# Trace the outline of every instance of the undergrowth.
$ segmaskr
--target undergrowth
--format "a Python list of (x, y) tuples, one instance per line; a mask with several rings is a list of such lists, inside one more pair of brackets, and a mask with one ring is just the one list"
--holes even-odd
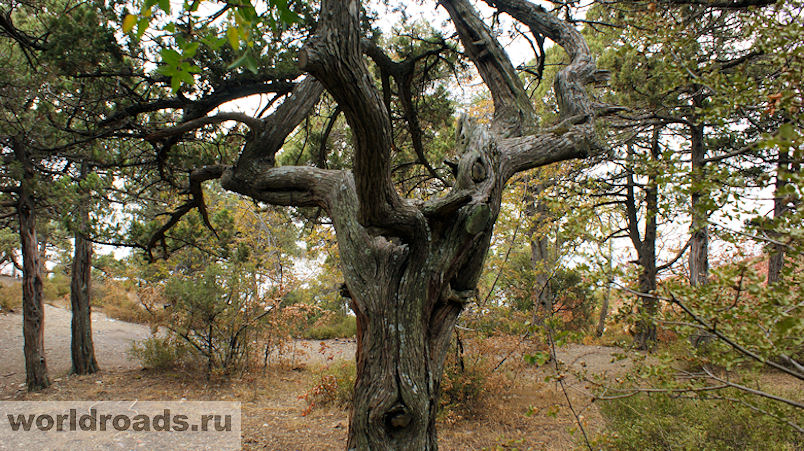
[(614, 450), (677, 450), (800, 450), (804, 442), (804, 438), (791, 428), (740, 403), (725, 400), (687, 399), (660, 394), (641, 394), (627, 398), (600, 402), (600, 410), (606, 422), (606, 429), (593, 443), (595, 449)]

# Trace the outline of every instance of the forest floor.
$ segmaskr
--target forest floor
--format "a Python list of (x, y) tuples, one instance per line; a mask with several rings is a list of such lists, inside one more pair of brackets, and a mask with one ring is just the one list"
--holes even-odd
[[(149, 327), (110, 319), (99, 313), (92, 313), (96, 353), (102, 372), (87, 376), (69, 375), (70, 311), (47, 305), (46, 310), (46, 355), (53, 385), (40, 393), (27, 393), (24, 388), (24, 364), (22, 350), (21, 317), (18, 313), (0, 314), (0, 400), (236, 400), (242, 403), (243, 449), (298, 450), (327, 450), (344, 448), (349, 417), (346, 411), (332, 407), (316, 407), (305, 415), (307, 405), (304, 396), (314, 384), (323, 367), (354, 358), (355, 342), (348, 339), (295, 341), (279, 363), (237, 377), (205, 379), (198, 371), (183, 370), (159, 371), (145, 370), (127, 354), (132, 342), (149, 336)], [(466, 340), (466, 356), (482, 356), (491, 360), (499, 376), (472, 411), (440, 418), (439, 441), (442, 450), (494, 449), (536, 449), (567, 450), (580, 445), (580, 434), (561, 387), (555, 380), (545, 380), (555, 372), (552, 362), (539, 367), (522, 365), (521, 349), (498, 346), (491, 339), (483, 341)], [(558, 349), (558, 359), (578, 371), (615, 376), (625, 371), (631, 363), (614, 358), (619, 348), (594, 345), (568, 344)], [(590, 434), (602, 429), (603, 423), (586, 384), (571, 376), (563, 380), (573, 406)]]

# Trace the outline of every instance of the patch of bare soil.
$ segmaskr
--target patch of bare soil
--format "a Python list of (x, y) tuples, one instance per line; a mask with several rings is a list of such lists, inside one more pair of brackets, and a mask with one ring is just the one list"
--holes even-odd
[[(139, 368), (139, 364), (131, 360), (127, 354), (132, 342), (150, 336), (150, 329), (146, 326), (124, 322), (112, 319), (99, 312), (92, 312), (93, 339), (96, 357), (102, 370), (114, 370)], [(25, 366), (23, 350), (22, 317), (20, 313), (0, 314), (0, 381), (0, 393), (13, 392), (23, 388), (25, 379)], [(45, 304), (45, 355), (51, 379), (60, 379), (71, 370), (71, 311)]]
[[(282, 356), (273, 356), (271, 366), (235, 378), (206, 380), (199, 372), (180, 370), (161, 372), (140, 369), (138, 363), (130, 360), (126, 352), (132, 340), (145, 338), (149, 335), (148, 327), (111, 320), (98, 313), (93, 315), (96, 349), (103, 372), (88, 376), (62, 375), (69, 370), (69, 311), (48, 307), (46, 313), (47, 356), (54, 380), (54, 385), (41, 393), (26, 393), (17, 386), (24, 380), (24, 363), (22, 359), (21, 317), (17, 315), (0, 316), (0, 352), (8, 356), (2, 363), (4, 387), (0, 393), (0, 398), (23, 400), (239, 400), (242, 404), (243, 448), (249, 450), (323, 450), (340, 449), (345, 446), (348, 422), (348, 412), (334, 408), (316, 408), (304, 416), (307, 404), (303, 398), (314, 382), (316, 368), (354, 358), (355, 340), (298, 340), (285, 350)], [(477, 408), (457, 416), (444, 416), (439, 423), (440, 448), (447, 450), (493, 449), (532, 449), (563, 450), (575, 448), (580, 442), (575, 419), (569, 410), (562, 390), (555, 380), (547, 377), (554, 374), (553, 363), (538, 368), (522, 365), (521, 346), (506, 344), (506, 339), (489, 339), (489, 341), (467, 343), (467, 353), (477, 354), (475, 347), (485, 347), (498, 378), (483, 396)], [(613, 358), (617, 348), (573, 344), (560, 348), (558, 358), (573, 369), (620, 374), (629, 364)], [(601, 428), (602, 421), (587, 387), (576, 378), (567, 377), (564, 381), (573, 405), (590, 433)]]

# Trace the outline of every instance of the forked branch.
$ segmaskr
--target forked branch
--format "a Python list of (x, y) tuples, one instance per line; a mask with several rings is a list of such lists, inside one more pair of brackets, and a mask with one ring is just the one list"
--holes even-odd
[(410, 204), (403, 201), (396, 191), (391, 179), (390, 152), (392, 145), (392, 132), (389, 114), (364, 62), (361, 49), (360, 4), (359, 0), (322, 0), (317, 34), (299, 53), (299, 66), (319, 80), (342, 108), (355, 140), (355, 148), (353, 160), (353, 172), (359, 205), (358, 220), (364, 226), (374, 226), (397, 231), (409, 235), (415, 232), (420, 221), (416, 219), (417, 211)]

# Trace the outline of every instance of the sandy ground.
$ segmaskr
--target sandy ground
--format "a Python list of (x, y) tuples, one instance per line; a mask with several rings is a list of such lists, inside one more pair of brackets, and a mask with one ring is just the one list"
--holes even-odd
[[(150, 334), (149, 328), (143, 325), (128, 323), (109, 318), (100, 312), (92, 312), (92, 326), (96, 358), (102, 370), (115, 370), (139, 368), (139, 364), (128, 356), (127, 352), (133, 341), (147, 338)], [(0, 393), (23, 387), (25, 379), (25, 367), (23, 350), (22, 317), (20, 313), (0, 314)], [(49, 305), (45, 305), (45, 355), (51, 379), (59, 379), (69, 372), (71, 365), (70, 343), (71, 339), (71, 311)]]
[[(240, 400), (243, 407), (243, 448), (265, 450), (318, 450), (341, 449), (346, 439), (348, 412), (334, 407), (321, 407), (308, 412), (304, 395), (309, 392), (321, 367), (354, 358), (356, 344), (353, 339), (317, 340), (295, 340), (283, 351), (280, 364), (267, 370), (216, 381), (209, 381), (185, 370), (163, 372), (145, 371), (127, 353), (132, 341), (149, 337), (149, 327), (110, 319), (101, 313), (93, 313), (93, 328), (96, 352), (102, 372), (85, 376), (66, 376), (70, 368), (70, 311), (52, 306), (46, 306), (46, 354), (53, 386), (41, 392), (29, 393), (25, 390), (20, 313), (0, 314), (0, 399), (31, 400), (47, 400), (191, 399)], [(506, 352), (487, 355), (493, 364), (507, 358), (505, 365), (520, 368), (510, 381), (510, 386), (496, 386), (494, 395), (487, 396), (484, 407), (470, 418), (439, 421), (439, 439), (441, 450), (489, 449), (536, 449), (559, 450), (575, 449), (579, 438), (573, 431), (576, 421), (567, 408), (563, 392), (555, 381), (545, 381), (555, 370), (552, 362), (537, 368), (520, 366), (522, 348), (510, 355)], [(558, 349), (558, 360), (574, 370), (617, 375), (626, 370), (631, 362), (615, 358), (618, 348), (593, 345), (569, 344)], [(563, 381), (575, 408), (581, 415), (590, 432), (601, 429), (602, 421), (586, 384), (568, 375)], [(467, 345), (484, 349), (467, 349), (468, 354), (477, 355), (496, 347), (485, 341)]]

